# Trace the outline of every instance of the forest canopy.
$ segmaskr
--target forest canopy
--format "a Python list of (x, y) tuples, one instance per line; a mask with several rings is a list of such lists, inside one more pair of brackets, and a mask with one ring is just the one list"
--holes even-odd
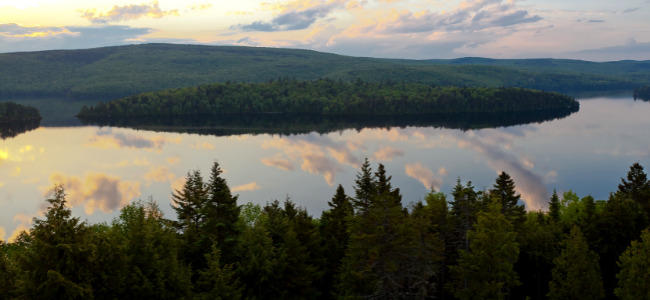
[(232, 194), (218, 162), (213, 163), (209, 177), (205, 178), (198, 170), (188, 172), (184, 186), (171, 192), (175, 216), (167, 218), (153, 199), (128, 203), (111, 223), (92, 224), (73, 216), (63, 186), (55, 186), (42, 216), (34, 218), (32, 227), (10, 242), (0, 241), (0, 299), (397, 299), (615, 299), (643, 299), (649, 294), (650, 214), (650, 182), (642, 166), (635, 162), (607, 201), (578, 196), (570, 190), (550, 197), (548, 211), (525, 211), (513, 178), (503, 171), (490, 189), (477, 190), (470, 181), (463, 183), (459, 178), (450, 195), (432, 189), (420, 200), (405, 205), (399, 188), (392, 186), (391, 177), (381, 163), (374, 170), (367, 158), (359, 169), (350, 195), (339, 185), (319, 218), (315, 218), (288, 197), (284, 201), (272, 200), (263, 206), (250, 203), (242, 204), (238, 196)]
[(647, 85), (643, 86), (635, 88), (634, 93), (634, 99), (638, 99), (637, 98), (647, 101), (650, 101), (650, 85)]
[(0, 124), (17, 121), (21, 121), (40, 120), (41, 118), (39, 111), (35, 108), (30, 106), (22, 105), (9, 101), (7, 102), (0, 102)]
[(395, 83), (388, 81), (380, 83), (373, 83), (361, 81), (347, 82), (324, 79), (312, 81), (303, 81), (290, 79), (281, 79), (262, 83), (218, 83), (194, 87), (145, 93), (87, 107), (83, 107), (77, 117), (92, 118), (106, 118), (132, 116), (149, 116), (266, 113), (289, 113), (331, 115), (389, 115), (435, 113), (512, 112), (557, 109), (573, 110), (580, 106), (574, 98), (556, 93), (518, 88), (479, 88), (439, 87), (430, 85), (411, 83)]

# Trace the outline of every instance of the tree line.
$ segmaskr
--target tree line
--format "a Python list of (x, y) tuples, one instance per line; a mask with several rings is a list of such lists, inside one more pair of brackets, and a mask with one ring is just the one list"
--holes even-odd
[(419, 201), (405, 205), (399, 188), (392, 186), (391, 179), (382, 163), (374, 171), (366, 158), (357, 174), (351, 196), (339, 185), (320, 218), (315, 218), (288, 197), (283, 201), (274, 200), (264, 205), (238, 204), (238, 196), (232, 194), (217, 162), (213, 164), (207, 181), (197, 169), (188, 173), (183, 188), (171, 192), (175, 219), (166, 218), (154, 200), (136, 201), (122, 208), (120, 215), (110, 223), (90, 224), (73, 216), (66, 203), (64, 187), (56, 186), (43, 217), (34, 219), (33, 227), (11, 243), (0, 243), (0, 299), (434, 299), (603, 299), (645, 299), (650, 292), (650, 238), (648, 215), (650, 211), (650, 182), (642, 166), (636, 162), (607, 201), (596, 201), (590, 196), (580, 197), (571, 191), (551, 195), (548, 211), (525, 211), (512, 178), (505, 171), (498, 175), (492, 188), (481, 191), (459, 178), (450, 196), (432, 189)]
[(650, 85), (646, 85), (644, 86), (638, 87), (634, 89), (634, 97), (635, 101), (637, 98), (647, 101), (650, 101)]
[(361, 114), (376, 115), (439, 113), (503, 112), (511, 112), (556, 109), (575, 109), (579, 107), (579, 103), (571, 97), (555, 93), (516, 88), (444, 87), (412, 83), (396, 83), (389, 81), (377, 83), (365, 82), (360, 79), (350, 82), (321, 79), (313, 81), (304, 81), (289, 79), (280, 79), (262, 83), (218, 83), (193, 87), (144, 93), (99, 104), (89, 107), (83, 106), (77, 117), (90, 118), (107, 118), (122, 117), (239, 114), (258, 113), (288, 113), (334, 115), (357, 115)]
[(41, 118), (40, 114), (37, 108), (30, 106), (18, 104), (10, 101), (0, 101), (0, 124), (12, 122), (25, 121), (40, 120)]

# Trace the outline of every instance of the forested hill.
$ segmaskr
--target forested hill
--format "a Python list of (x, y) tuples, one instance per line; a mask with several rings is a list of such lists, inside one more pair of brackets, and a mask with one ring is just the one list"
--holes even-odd
[(292, 80), (271, 81), (266, 83), (217, 83), (209, 85), (156, 92), (145, 93), (112, 101), (107, 104), (102, 103), (90, 108), (84, 106), (77, 116), (89, 118), (106, 118), (130, 116), (180, 116), (214, 114), (271, 113), (283, 113), (333, 115), (388, 115), (434, 113), (463, 113), (516, 112), (555, 109), (576, 110), (580, 105), (574, 98), (556, 93), (516, 88), (476, 88), (434, 87), (429, 85), (410, 83), (371, 83), (358, 80), (352, 83), (323, 79), (312, 81)]
[(107, 100), (132, 95), (143, 92), (200, 85), (216, 82), (265, 82), (271, 79), (284, 78), (311, 80), (322, 78), (349, 81), (359, 78), (366, 81), (380, 82), (389, 79), (396, 82), (417, 82), (441, 86), (520, 87), (568, 93), (625, 90), (632, 91), (634, 87), (650, 82), (649, 62), (614, 62), (605, 64), (553, 59), (552, 64), (543, 63), (544, 67), (537, 66), (540, 62), (536, 60), (519, 60), (500, 63), (475, 60), (463, 65), (457, 61), (433, 61), (380, 59), (351, 57), (305, 50), (227, 46), (211, 46), (160, 44), (145, 44), (78, 50), (64, 50), (0, 54), (0, 99), (27, 97), (66, 97), (70, 99), (86, 99)]

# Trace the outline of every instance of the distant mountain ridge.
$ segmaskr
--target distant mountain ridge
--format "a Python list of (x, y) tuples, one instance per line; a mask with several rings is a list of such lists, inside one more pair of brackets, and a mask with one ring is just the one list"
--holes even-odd
[(280, 78), (293, 78), (303, 80), (312, 80), (320, 78), (349, 81), (359, 78), (366, 81), (418, 82), (440, 86), (520, 87), (567, 93), (582, 92), (601, 92), (617, 90), (632, 90), (636, 87), (650, 82), (650, 61), (627, 61), (600, 63), (571, 60), (541, 59), (503, 60), (480, 58), (467, 58), (448, 60), (418, 60), (351, 57), (308, 50), (252, 47), (163, 44), (143, 44), (76, 50), (59, 50), (0, 54), (0, 100), (30, 97), (64, 97), (68, 99), (85, 99), (108, 100), (144, 92), (193, 86), (217, 82), (262, 82)]

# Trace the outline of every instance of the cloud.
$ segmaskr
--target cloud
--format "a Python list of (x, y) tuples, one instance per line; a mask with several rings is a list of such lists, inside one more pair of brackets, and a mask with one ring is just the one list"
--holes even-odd
[(158, 19), (167, 16), (179, 16), (178, 10), (163, 11), (159, 6), (158, 2), (155, 1), (150, 4), (115, 6), (112, 9), (105, 13), (101, 13), (96, 10), (90, 10), (82, 11), (82, 17), (96, 24), (107, 24), (111, 22), (117, 22), (135, 20), (144, 17), (154, 18)]
[(435, 177), (433, 172), (429, 169), (425, 167), (420, 163), (413, 164), (405, 164), (405, 171), (408, 176), (413, 178), (417, 180), (424, 185), (424, 187), (428, 189), (433, 187), (439, 189), (442, 183), (440, 179)]
[(108, 149), (113, 148), (118, 149), (122, 148), (137, 149), (161, 150), (164, 145), (169, 142), (179, 144), (182, 138), (173, 139), (162, 136), (144, 137), (132, 134), (129, 134), (121, 132), (115, 132), (110, 128), (108, 129), (99, 129), (95, 135), (91, 137), (89, 143), (86, 145), (103, 149)]
[(292, 170), (295, 168), (294, 166), (289, 160), (281, 158), (262, 158), (261, 161), (264, 165), (278, 168), (279, 169), (287, 171)]
[(173, 157), (169, 157), (165, 160), (171, 165), (174, 165), (180, 162), (181, 158), (177, 156)]
[(152, 167), (148, 173), (144, 175), (144, 179), (146, 180), (148, 185), (149, 185), (154, 182), (161, 182), (172, 181), (176, 176), (174, 173), (170, 172), (169, 168), (165, 166), (159, 166), (161, 167), (154, 168)]
[(636, 60), (650, 60), (650, 43), (639, 43), (633, 38), (628, 38), (624, 44), (596, 49), (591, 49), (567, 53), (565, 57), (579, 57), (583, 59), (597, 61), (611, 61), (623, 59)]
[(193, 11), (199, 11), (206, 10), (210, 9), (213, 5), (209, 3), (205, 3), (207, 4), (193, 4), (188, 6), (189, 9)]
[(390, 147), (382, 147), (379, 151), (375, 152), (373, 160), (387, 161), (391, 161), (395, 158), (397, 157), (401, 157), (405, 155), (405, 151), (403, 150)]
[[(93, 214), (94, 210), (99, 209), (106, 213), (120, 208), (136, 197), (140, 196), (140, 182), (123, 181), (119, 176), (111, 176), (100, 173), (87, 173), (84, 178), (73, 176), (69, 176), (59, 173), (55, 173), (50, 176), (50, 181), (55, 184), (61, 184), (65, 188), (66, 198), (71, 207), (84, 205), (85, 211), (88, 215)], [(52, 191), (46, 191), (46, 196)]]
[(237, 186), (232, 189), (232, 192), (251, 191), (258, 190), (262, 187), (255, 182), (251, 182), (246, 184)]
[(50, 49), (76, 49), (96, 47), (124, 45), (129, 44), (143, 36), (155, 32), (150, 28), (137, 28), (126, 26), (93, 26), (87, 27), (67, 26), (59, 27), (23, 26), (16, 24), (0, 24), (0, 52), (35, 51)]
[(266, 4), (272, 10), (279, 11), (279, 14), (274, 17), (270, 22), (260, 21), (256, 21), (249, 24), (241, 24), (230, 27), (232, 29), (238, 29), (244, 31), (261, 31), (265, 32), (278, 31), (289, 31), (306, 29), (318, 20), (327, 17), (333, 10), (345, 8), (345, 1), (337, 0), (331, 0), (323, 2), (315, 2), (299, 0), (277, 5), (272, 5)]
[(323, 175), (329, 186), (334, 184), (336, 175), (343, 170), (342, 164), (346, 164), (358, 167), (360, 160), (353, 155), (348, 143), (343, 142), (341, 143), (332, 141), (329, 137), (312, 134), (298, 138), (296, 137), (284, 137), (266, 141), (262, 144), (262, 148), (268, 149), (271, 148), (281, 149), (288, 159), (263, 159), (262, 162), (266, 165), (270, 165), (282, 168), (293, 168), (293, 161), (299, 161), (301, 169), (310, 173)]
[(215, 149), (215, 146), (211, 144), (206, 142), (200, 143), (201, 142), (196, 142), (196, 143), (189, 146), (193, 149), (198, 149), (211, 150)]

